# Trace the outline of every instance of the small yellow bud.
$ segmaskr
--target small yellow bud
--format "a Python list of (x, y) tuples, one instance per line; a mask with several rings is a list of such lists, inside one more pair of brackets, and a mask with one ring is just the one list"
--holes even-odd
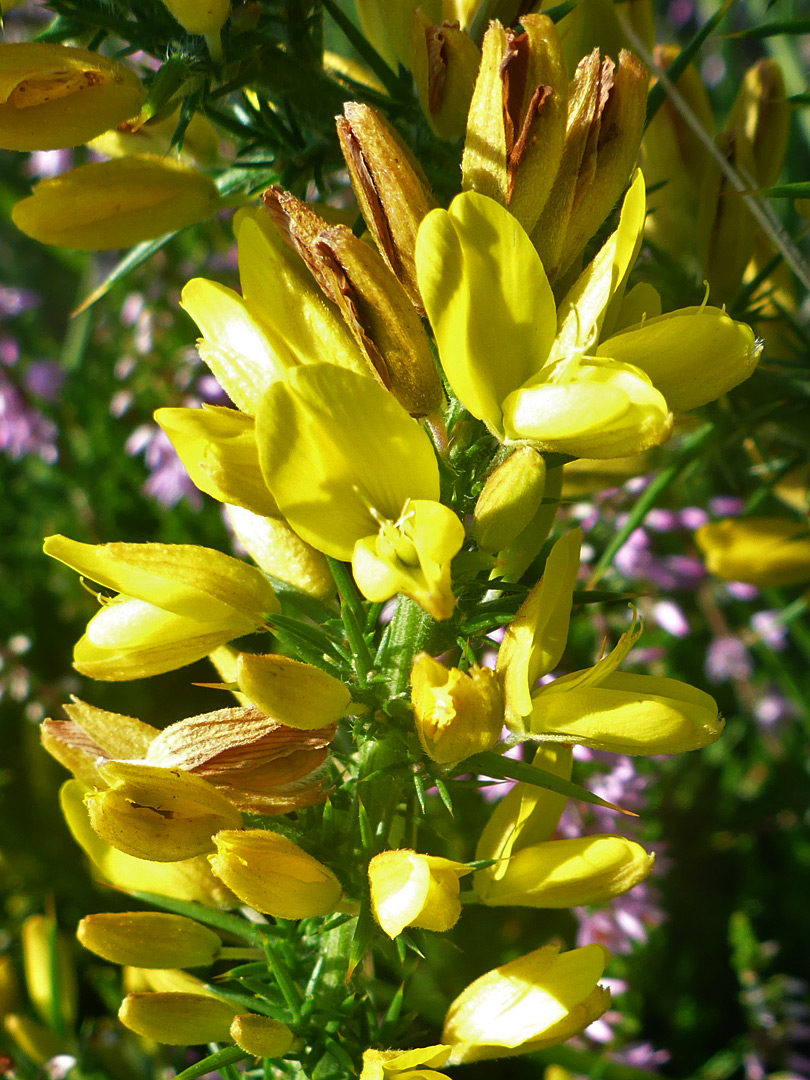
[[(77, 982), (70, 940), (58, 929), (54, 916), (37, 914), (28, 917), (23, 924), (21, 934), (22, 940), (24, 972), (28, 995), (37, 1013), (45, 1023), (51, 1025), (55, 1014), (59, 1016), (65, 1028), (71, 1028), (76, 1017), (77, 1005)], [(58, 973), (56, 982), (53, 977), (55, 968)]]
[(450, 1061), (454, 1064), (526, 1053), (563, 1042), (586, 1027), (605, 1012), (610, 1003), (610, 992), (597, 984), (611, 954), (602, 945), (594, 944), (559, 954), (559, 946), (548, 945), (488, 972), (469, 985), (452, 1003), (447, 1013), (442, 1039), (453, 1047)]
[(308, 730), (334, 724), (343, 716), (351, 701), (351, 693), (340, 681), (317, 667), (276, 654), (240, 653), (236, 668), (236, 679), (242, 692), (259, 708), (275, 721), (292, 728)]
[(210, 36), (208, 35), (218, 34), (230, 14), (231, 4), (230, 0), (163, 0), (165, 5), (174, 17), (189, 34)]
[(363, 1055), (363, 1066), (359, 1080), (389, 1080), (400, 1077), (404, 1080), (445, 1080), (446, 1074), (437, 1072), (431, 1067), (444, 1065), (450, 1056), (450, 1046), (434, 1045), (410, 1050), (366, 1050)]
[(19, 983), (13, 961), (9, 953), (2, 953), (0, 957), (0, 1021), (17, 1007), (20, 995)]
[(409, 55), (409, 42), (415, 10), (422, 9), (435, 22), (441, 21), (443, 0), (356, 0), (356, 9), (364, 35), (391, 68), (396, 71), (399, 65), (407, 66)]
[(235, 1017), (230, 1028), (230, 1037), (242, 1050), (257, 1057), (268, 1058), (282, 1057), (289, 1052), (295, 1042), (293, 1032), (283, 1023), (263, 1015), (251, 1014), (240, 1014)]
[(107, 790), (90, 794), (85, 799), (92, 827), (102, 838), (120, 850), (137, 858), (160, 862), (171, 862), (188, 859), (212, 850), (214, 833), (225, 828), (240, 828), (242, 821), (240, 812), (208, 781), (178, 770), (125, 762), (107, 762), (98, 767), (102, 777), (110, 786)]
[(399, 935), (407, 925), (435, 931), (450, 930), (458, 920), (461, 912), (459, 897), (459, 878), (471, 872), (465, 865), (445, 858), (423, 855), (411, 850), (400, 849), (385, 851), (373, 857), (368, 868), (372, 906), (375, 918), (387, 935), (392, 939)]
[(761, 187), (769, 187), (776, 183), (781, 172), (787, 150), (790, 131), (791, 105), (787, 98), (784, 76), (777, 60), (761, 59), (746, 71), (740, 91), (726, 121), (726, 130), (742, 129), (751, 146), (756, 180)]
[(218, 935), (203, 925), (183, 916), (156, 912), (125, 912), (121, 913), (99, 913), (86, 916), (77, 925), (77, 938), (84, 947), (114, 964), (151, 968), (181, 968), (212, 964), (222, 944)]
[(470, 36), (457, 26), (447, 22), (436, 26), (423, 11), (418, 9), (413, 23), (411, 42), (411, 65), (422, 109), (433, 131), (442, 139), (454, 139), (464, 134), (481, 58), (481, 51)]
[(436, 203), (426, 176), (410, 150), (387, 121), (368, 105), (348, 101), (344, 106), (344, 116), (337, 118), (338, 136), (358, 204), (379, 251), (390, 270), (397, 278), (415, 307), (422, 312), (421, 299), (417, 285), (414, 258), (415, 245), (419, 224)]
[[(734, 300), (741, 286), (744, 272), (753, 254), (757, 225), (746, 204), (744, 195), (735, 189), (712, 156), (708, 161), (703, 174), (699, 200), (697, 223), (698, 245), (703, 277), (709, 282), (712, 299), (726, 303)], [(752, 144), (743, 129), (737, 129), (719, 134), (715, 140), (718, 151), (737, 171), (755, 179), (755, 164)]]
[(230, 1042), (230, 1026), (238, 1010), (223, 1000), (191, 993), (175, 992), (157, 992), (153, 993), (132, 993), (125, 997), (118, 1014), (119, 1019), (129, 1029), (146, 1038), (169, 1045), (194, 1045), (212, 1042)]
[(412, 687), (411, 696), (417, 733), (425, 751), (434, 761), (444, 764), (461, 760), (473, 754), (491, 749), (498, 741), (503, 726), (504, 714), (503, 696), (498, 677), (490, 668), (473, 665), (467, 672), (447, 667), (424, 652), (415, 656), (411, 677)]
[(155, 420), (168, 436), (194, 484), (201, 490), (221, 502), (242, 507), (258, 515), (279, 518), (278, 508), (265, 483), (260, 468), (255, 433), (255, 420), (250, 416), (231, 408), (205, 406), (201, 409), (181, 408), (160, 408), (154, 414)]
[(216, 129), (208, 119), (200, 113), (194, 113), (183, 135), (182, 148), (172, 147), (172, 140), (180, 120), (180, 108), (171, 115), (162, 119), (154, 118), (143, 124), (139, 118), (123, 123), (88, 142), (88, 147), (110, 158), (116, 158), (136, 154), (168, 155), (173, 152), (183, 160), (192, 161), (204, 166), (215, 165), (219, 151), (219, 136)]
[(342, 890), (340, 883), (332, 871), (301, 849), (297, 844), (280, 834), (264, 830), (251, 829), (239, 831), (223, 830), (213, 837), (217, 852), (209, 857), (214, 872), (242, 901), (258, 911), (280, 918), (295, 919), (328, 914), (334, 910), (340, 898)]
[(122, 63), (86, 50), (57, 44), (33, 43), (0, 43), (0, 147), (12, 150), (44, 150), (76, 146), (133, 117), (139, 110), (147, 94), (136, 74)]
[(520, 446), (488, 476), (474, 509), (473, 534), (480, 547), (489, 552), (499, 552), (511, 544), (530, 523), (541, 506), (545, 488), (546, 464), (542, 455), (529, 446)]
[(148, 155), (133, 156), (83, 165), (57, 177), (39, 181), (31, 196), (16, 203), (12, 211), (12, 220), (22, 232), (41, 243), (85, 250), (103, 250), (130, 246), (186, 227), (211, 217), (219, 207), (219, 194), (212, 180), (192, 166), (166, 158)]
[(695, 539), (704, 556), (707, 568), (712, 573), (726, 580), (740, 581), (763, 587), (778, 587), (802, 584), (810, 580), (810, 538), (806, 524), (794, 520), (768, 517), (732, 518), (704, 525), (697, 530)]

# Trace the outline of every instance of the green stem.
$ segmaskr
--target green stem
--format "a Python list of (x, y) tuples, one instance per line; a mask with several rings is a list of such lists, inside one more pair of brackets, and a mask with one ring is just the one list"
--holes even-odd
[(268, 964), (289, 1009), (294, 1026), (301, 1022), (300, 1009), (302, 1001), (300, 992), (287, 971), (285, 966), (279, 959), (274, 947), (267, 937), (263, 937), (263, 944)]
[(327, 556), (327, 560), (341, 599), (341, 613), (343, 618), (344, 628), (352, 650), (355, 670), (361, 687), (365, 688), (368, 683), (368, 676), (374, 665), (363, 630), (365, 623), (365, 613), (362, 599), (347, 564)]
[(264, 954), (261, 949), (255, 948), (223, 947), (219, 951), (217, 958), (222, 960), (241, 959), (253, 960), (263, 958)]
[(252, 1056), (236, 1046), (229, 1046), (212, 1054), (208, 1057), (196, 1063), (175, 1076), (175, 1080), (193, 1080), (215, 1070), (246, 1060)]
[(435, 624), (433, 619), (416, 603), (403, 595), (399, 595), (394, 613), (385, 638), (376, 658), (376, 666), (385, 671), (386, 681), (392, 696), (396, 697), (404, 693), (409, 683), (414, 656), (427, 646)]

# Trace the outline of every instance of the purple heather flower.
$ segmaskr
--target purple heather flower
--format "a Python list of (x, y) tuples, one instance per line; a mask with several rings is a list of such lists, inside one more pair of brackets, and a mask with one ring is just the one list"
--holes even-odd
[(655, 603), (652, 609), (653, 616), (658, 625), (668, 633), (679, 638), (686, 638), (690, 632), (689, 623), (681, 607), (672, 600), (663, 600)]
[(580, 908), (573, 909), (580, 924), (576, 941), (577, 946), (595, 943), (603, 944), (613, 953), (628, 954), (632, 952), (635, 944), (646, 942), (649, 930), (661, 924), (665, 916), (657, 901), (656, 891), (646, 882), (641, 882), (628, 893), (614, 899), (609, 906), (594, 909)]
[(35, 307), (41, 302), (38, 294), (31, 290), (0, 285), (0, 319), (11, 318)]
[(761, 696), (754, 707), (754, 716), (761, 729), (772, 730), (779, 727), (783, 721), (793, 718), (797, 713), (797, 706), (792, 702), (774, 690)]
[(705, 524), (710, 520), (709, 516), (703, 508), (699, 507), (686, 507), (679, 512), (678, 517), (680, 527), (688, 530), (693, 531)]
[(176, 505), (185, 496), (196, 510), (202, 506), (202, 499), (199, 491), (193, 483), (170, 441), (161, 428), (153, 424), (145, 424), (137, 428), (130, 436), (126, 444), (127, 452), (134, 456), (142, 453), (146, 464), (151, 474), (144, 486), (143, 491), (168, 508)]
[(27, 391), (47, 402), (53, 402), (58, 398), (67, 374), (57, 361), (39, 360), (30, 364), (22, 376), (22, 380)]
[(724, 635), (714, 639), (710, 645), (706, 657), (705, 664), (706, 674), (710, 681), (718, 683), (732, 679), (739, 680), (748, 680), (752, 673), (752, 664), (750, 656), (743, 642), (738, 638), (731, 635)]
[(0, 450), (16, 460), (34, 452), (49, 464), (58, 461), (58, 451), (56, 446), (57, 426), (36, 408), (29, 404), (5, 372), (0, 367)]
[(742, 601), (754, 601), (759, 595), (759, 590), (757, 586), (743, 582), (728, 582), (726, 585), (727, 592), (735, 599)]
[(718, 517), (725, 517), (736, 516), (742, 513), (745, 503), (741, 498), (734, 496), (716, 496), (710, 500), (709, 506), (712, 513)]
[(55, 150), (35, 151), (29, 154), (24, 166), (25, 173), (30, 177), (48, 179), (55, 177), (67, 171), (72, 167), (73, 157), (72, 149), (56, 149)]
[(664, 508), (655, 508), (648, 513), (644, 520), (644, 526), (656, 532), (670, 532), (678, 528), (679, 522), (679, 517), (675, 512)]
[(762, 641), (775, 651), (781, 651), (787, 646), (788, 629), (785, 623), (781, 620), (780, 612), (771, 610), (762, 610), (753, 614), (750, 621), (752, 629)]
[(675, 28), (679, 29), (683, 27), (696, 16), (696, 8), (694, 0), (672, 0), (667, 10), (667, 19)]

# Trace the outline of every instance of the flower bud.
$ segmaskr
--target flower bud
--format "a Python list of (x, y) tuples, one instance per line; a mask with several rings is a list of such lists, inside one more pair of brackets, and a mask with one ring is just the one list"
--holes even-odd
[(230, 802), (205, 780), (178, 770), (125, 762), (107, 762), (98, 767), (102, 777), (110, 786), (107, 790), (88, 795), (85, 799), (92, 828), (107, 842), (136, 858), (160, 862), (172, 862), (187, 859), (213, 849), (212, 834), (226, 828), (239, 828), (242, 822), (241, 815)]
[(445, 858), (423, 855), (411, 850), (399, 849), (383, 852), (373, 857), (368, 868), (372, 907), (375, 918), (386, 934), (393, 940), (407, 925), (442, 932), (453, 928), (461, 913), (461, 905), (459, 899), (459, 879), (472, 871), (463, 864)]
[(489, 906), (523, 906), (539, 908), (567, 908), (604, 902), (627, 891), (646, 878), (652, 870), (654, 858), (635, 842), (618, 835), (590, 835), (577, 838), (552, 840), (524, 847), (509, 858), (503, 874), (499, 878), (487, 881), (485, 891), (478, 893), (480, 901)]
[(292, 1049), (295, 1039), (292, 1031), (283, 1023), (263, 1015), (253, 1014), (240, 1014), (235, 1017), (230, 1028), (230, 1037), (242, 1050), (257, 1057), (268, 1058), (282, 1057)]
[(526, 1053), (563, 1042), (584, 1029), (610, 1006), (610, 992), (597, 984), (611, 955), (602, 945), (592, 944), (560, 954), (558, 945), (548, 945), (490, 971), (473, 982), (454, 1000), (447, 1013), (442, 1039), (453, 1047), (450, 1061), (454, 1064)]
[(12, 220), (22, 232), (41, 243), (85, 250), (103, 250), (130, 246), (186, 227), (212, 216), (219, 206), (219, 194), (212, 180), (192, 166), (170, 159), (144, 154), (83, 165), (59, 176), (39, 181), (31, 196), (16, 203), (12, 210)]
[(546, 463), (542, 455), (529, 446), (520, 446), (488, 476), (474, 509), (473, 535), (480, 547), (487, 551), (499, 552), (513, 542), (532, 520), (542, 503), (546, 477)]
[(727, 131), (742, 130), (751, 146), (753, 155), (754, 175), (759, 186), (769, 187), (775, 184), (781, 172), (787, 150), (790, 131), (791, 106), (788, 100), (783, 73), (777, 61), (765, 58), (758, 61), (746, 72), (739, 93), (726, 122)]
[[(701, 179), (708, 164), (708, 153), (704, 144), (667, 95), (645, 130), (641, 148), (641, 162), (649, 193), (645, 233), (663, 250), (682, 257), (697, 274), (695, 259), (695, 227)], [(675, 83), (676, 89), (685, 99), (700, 124), (707, 133), (712, 131), (714, 122), (713, 113), (707, 90), (696, 68), (690, 64)], [(677, 46), (657, 45), (654, 51), (655, 63), (662, 69), (668, 68), (680, 51)]]
[(241, 507), (225, 505), (225, 513), (234, 533), (249, 555), (265, 573), (307, 594), (320, 599), (328, 599), (335, 594), (335, 583), (324, 555), (307, 543), (281, 518), (259, 516)]
[(52, 1025), (55, 1017), (59, 1017), (64, 1028), (72, 1028), (77, 1012), (77, 984), (70, 940), (58, 930), (55, 918), (51, 915), (36, 914), (28, 917), (24, 922), (21, 931), (25, 980), (29, 998), (40, 1018), (48, 1025)]
[(241, 653), (237, 662), (236, 678), (241, 690), (261, 709), (281, 725), (304, 730), (335, 724), (343, 716), (351, 701), (351, 693), (340, 681), (315, 666), (276, 654)]
[(768, 517), (726, 519), (701, 526), (695, 534), (695, 539), (704, 556), (707, 568), (712, 573), (726, 580), (744, 582), (762, 587), (779, 587), (802, 584), (810, 580), (810, 537), (806, 523), (788, 519)]
[(258, 911), (278, 918), (295, 919), (329, 914), (335, 909), (342, 892), (340, 883), (332, 871), (281, 834), (257, 829), (238, 831), (224, 830), (215, 836), (216, 854), (209, 857), (214, 873), (246, 904)]
[(45, 150), (77, 146), (132, 117), (138, 112), (147, 93), (136, 74), (123, 64), (94, 52), (52, 43), (0, 43), (0, 147), (12, 150)]
[(78, 923), (77, 936), (80, 943), (90, 951), (115, 964), (149, 968), (181, 968), (208, 965), (213, 962), (222, 944), (218, 935), (206, 927), (185, 916), (155, 912), (124, 912), (120, 913), (99, 913), (86, 916)]
[(174, 17), (188, 33), (207, 36), (218, 34), (230, 14), (231, 0), (162, 0), (165, 5)]
[(338, 136), (356, 197), (366, 223), (387, 266), (401, 284), (415, 308), (423, 311), (417, 283), (414, 259), (416, 237), (421, 220), (437, 205), (428, 181), (419, 163), (391, 125), (373, 109), (363, 103), (347, 102), (344, 106), (344, 117), (337, 117)]
[(363, 1066), (359, 1080), (389, 1080), (389, 1078), (400, 1077), (404, 1080), (443, 1080), (447, 1074), (435, 1072), (432, 1066), (441, 1066), (445, 1064), (450, 1055), (450, 1046), (434, 1045), (410, 1050), (366, 1050), (363, 1055)]
[(469, 113), (462, 165), (462, 188), (488, 195), (510, 210), (530, 233), (542, 214), (555, 180), (566, 135), (566, 115), (568, 104), (567, 76), (555, 25), (546, 15), (528, 15), (523, 18), (524, 34), (517, 34), (492, 21), (484, 38), (482, 58)]
[(331, 724), (304, 733), (282, 725), (255, 708), (247, 707), (220, 710), (182, 720), (162, 730), (150, 745), (145, 763), (166, 768), (177, 768), (205, 779), (232, 803), (246, 812), (269, 814), (284, 813), (323, 801), (325, 797), (324, 780), (309, 776), (325, 761), (327, 746), (336, 731)]
[[(698, 246), (704, 278), (709, 282), (711, 299), (726, 303), (734, 300), (741, 286), (745, 270), (752, 256), (757, 225), (746, 204), (744, 195), (733, 186), (712, 156), (707, 164), (702, 177), (697, 220)], [(744, 131), (739, 129), (722, 133), (714, 140), (719, 153), (742, 175), (755, 179), (755, 164), (752, 145)]]
[(142, 860), (125, 853), (101, 838), (91, 826), (88, 810), (84, 803), (88, 788), (77, 780), (65, 782), (60, 791), (60, 802), (63, 814), (73, 837), (90, 859), (96, 877), (105, 883), (125, 892), (150, 892), (167, 897), (192, 901), (216, 908), (225, 908), (236, 905), (236, 898), (213, 874), (207, 860), (202, 856), (171, 863)]
[(498, 678), (491, 669), (474, 665), (466, 672), (447, 667), (424, 652), (415, 656), (411, 677), (412, 687), (411, 696), (417, 733), (425, 751), (434, 761), (444, 764), (461, 760), (475, 753), (491, 749), (498, 741), (503, 725), (503, 696)]
[(608, 357), (619, 362), (636, 366), (648, 376), (673, 410), (686, 411), (715, 400), (750, 377), (758, 362), (762, 348), (750, 327), (732, 319), (717, 307), (700, 306), (679, 309), (675, 312), (645, 319), (616, 333), (597, 347), (596, 355)]
[(336, 304), (370, 366), (369, 371), (415, 416), (430, 415), (439, 405), (444, 393), (426, 332), (405, 291), (377, 253), (344, 226), (329, 228), (323, 220), (292, 196), (280, 190), (269, 189), (262, 200), (278, 226), (288, 234), (327, 298)]
[(422, 109), (433, 131), (442, 139), (456, 139), (464, 134), (478, 70), (481, 59), (481, 51), (470, 36), (456, 25), (448, 22), (436, 26), (422, 10), (418, 8), (413, 23), (411, 41), (411, 65)]
[(242, 507), (262, 516), (279, 517), (278, 507), (267, 488), (260, 469), (254, 418), (234, 409), (212, 406), (200, 408), (160, 408), (153, 417), (169, 438), (194, 484), (201, 490), (221, 502)]
[(168, 1045), (194, 1045), (212, 1042), (230, 1042), (230, 1026), (238, 1010), (224, 1000), (191, 993), (175, 992), (129, 993), (119, 1009), (118, 1016), (124, 1026), (145, 1038)]
[(618, 68), (610, 58), (600, 59), (599, 51), (595, 50), (580, 62), (571, 84), (567, 126), (561, 160), (553, 187), (531, 236), (551, 282), (561, 277), (571, 269), (587, 243), (607, 217), (630, 178), (639, 150), (646, 112), (647, 73), (642, 63), (628, 51), (620, 51)]

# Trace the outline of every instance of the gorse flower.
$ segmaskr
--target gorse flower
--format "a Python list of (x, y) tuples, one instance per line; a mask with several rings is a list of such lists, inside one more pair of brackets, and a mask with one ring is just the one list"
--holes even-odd
[[(625, 295), (627, 280), (639, 248), (644, 221), (644, 180), (638, 172), (623, 203), (619, 226), (557, 306), (537, 251), (517, 220), (490, 198), (470, 192), (456, 197), (449, 211), (433, 210), (421, 225), (417, 243), (416, 261), (421, 293), (436, 336), (443, 368), (458, 398), (503, 442), (527, 442), (539, 449), (593, 458), (623, 457), (665, 442), (672, 429), (671, 405), (654, 384), (658, 379), (675, 396), (674, 407), (690, 407), (712, 399), (749, 376), (759, 355), (751, 330), (712, 308), (687, 309), (647, 320), (647, 311), (633, 312), (633, 294)], [(686, 364), (686, 375), (710, 386), (678, 399), (676, 389)]]

